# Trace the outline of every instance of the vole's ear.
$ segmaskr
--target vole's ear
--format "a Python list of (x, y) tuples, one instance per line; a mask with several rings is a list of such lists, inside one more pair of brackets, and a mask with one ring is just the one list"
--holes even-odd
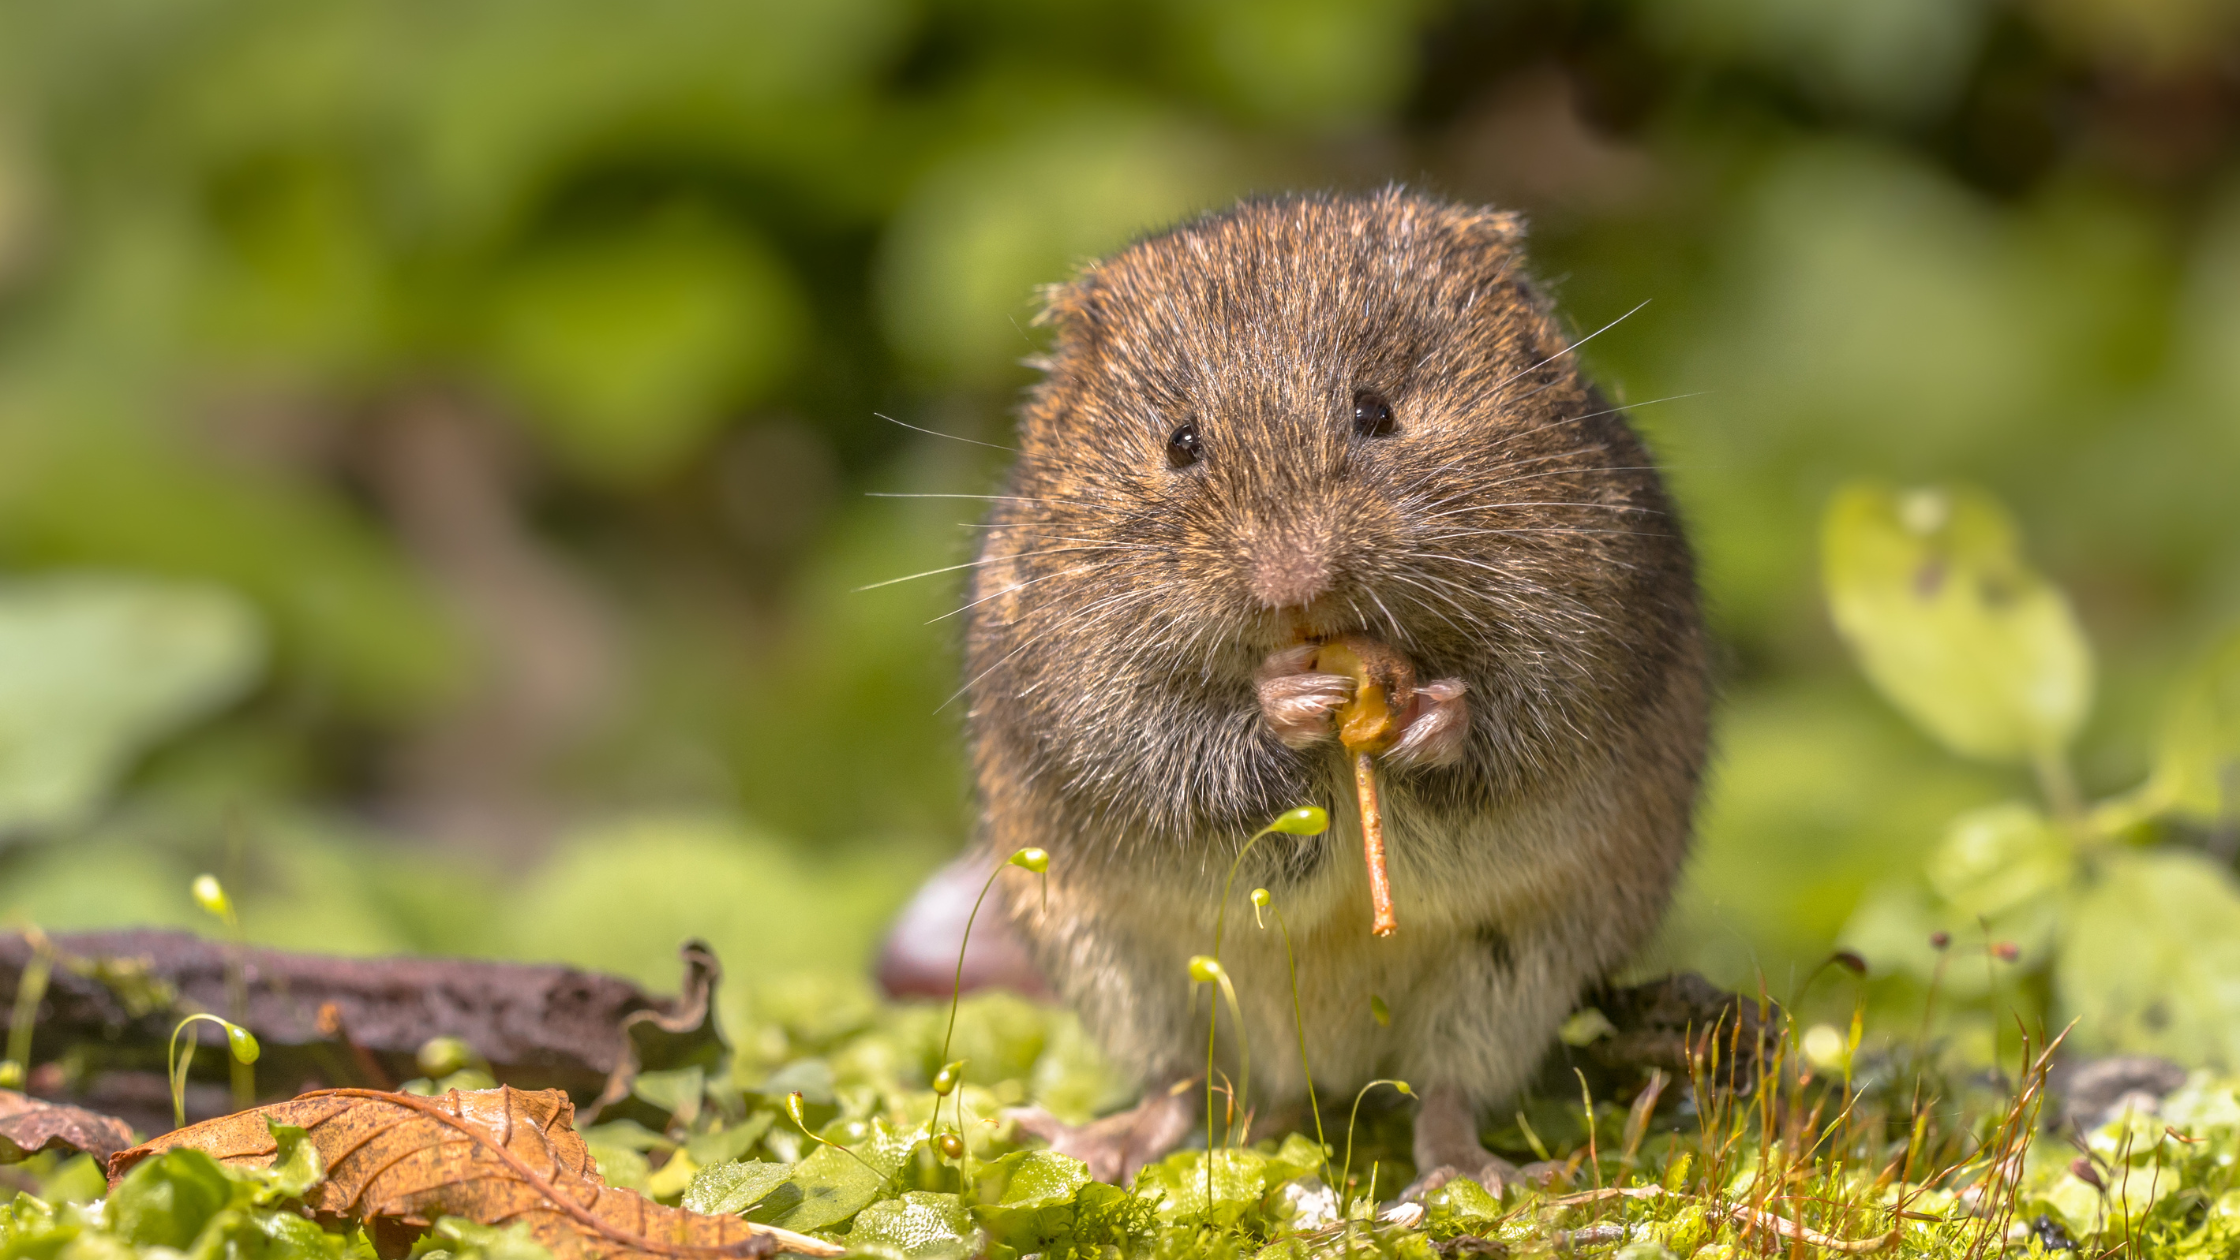
[(1060, 354), (1069, 346), (1078, 346), (1096, 340), (1103, 324), (1102, 294), (1094, 271), (1067, 282), (1044, 286), (1038, 291), (1042, 306), (1031, 322), (1032, 326), (1055, 328), (1055, 343), (1048, 353), (1035, 355), (1024, 361), (1028, 366), (1045, 371), (1051, 370)]
[(1032, 320), (1033, 326), (1051, 326), (1059, 329), (1062, 334), (1077, 333), (1083, 325), (1094, 323), (1097, 304), (1096, 277), (1091, 273), (1080, 276), (1073, 281), (1042, 286), (1038, 292), (1042, 307)]
[(1526, 227), (1523, 215), (1517, 212), (1474, 209), (1461, 216), (1455, 226), (1456, 233), (1466, 249), (1493, 270), (1503, 272), (1517, 271), (1522, 261)]

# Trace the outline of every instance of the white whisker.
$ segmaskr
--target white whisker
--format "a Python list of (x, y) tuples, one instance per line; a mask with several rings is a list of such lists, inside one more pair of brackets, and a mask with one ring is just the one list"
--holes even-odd
[(876, 582), (854, 588), (851, 593), (860, 593), (926, 577), (970, 569), (1009, 560), (1019, 560), (1048, 555), (1093, 550), (1108, 549), (1103, 547), (1062, 547), (1005, 555), (977, 558), (973, 560)]
[(1577, 340), (1555, 354), (1529, 366), (1496, 383), (1492, 388), (1497, 389), (1547, 364), (1572, 353), (1580, 347), (1626, 320), (1650, 303), (1646, 298), (1642, 303), (1588, 335)]
[(1590, 501), (1502, 501), (1477, 505), (1435, 514), (1424, 519), (1433, 520), (1474, 512), (1534, 508), (1574, 508), (1662, 516), (1667, 514), (1662, 510), (1639, 505), (1601, 503)]
[(1051, 579), (1113, 567), (1118, 561), (1106, 561), (1101, 563), (1081, 566), (1035, 577), (966, 603), (955, 609), (931, 619), (924, 623), (929, 625), (959, 614), (986, 602)]
[(1016, 453), (1015, 448), (937, 431), (910, 424), (880, 413), (872, 412), (875, 417), (909, 430), (932, 436), (992, 449)]
[(1055, 499), (1019, 496), (920, 492), (865, 492), (865, 497), (893, 499), (954, 499), (1019, 503), (1056, 504), (1102, 511), (1117, 511), (1122, 509), (1113, 504), (1070, 499)]

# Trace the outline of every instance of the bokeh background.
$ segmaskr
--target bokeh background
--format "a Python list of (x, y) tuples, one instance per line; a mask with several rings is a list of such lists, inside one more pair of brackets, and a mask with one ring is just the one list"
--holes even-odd
[(2020, 772), (1953, 760), (1872, 693), (1827, 624), (1816, 572), (1817, 523), (1831, 489), (1855, 477), (1979, 483), (2014, 507), (2036, 562), (2070, 592), (2100, 656), (2100, 693), (2077, 763), (2090, 793), (2136, 783), (2169, 679), (2240, 615), (2240, 7), (2216, 0), (488, 0), (10, 0), (0, 30), (0, 914), (52, 928), (201, 922), (186, 889), (199, 870), (226, 877), (254, 940), (341, 951), (441, 950), (566, 959), (669, 984), (681, 935), (708, 935), (737, 977), (858, 977), (884, 920), (969, 829), (954, 689), (957, 575), (855, 589), (966, 557), (970, 501), (872, 496), (986, 492), (1001, 456), (881, 420), (1001, 443), (1036, 343), (1034, 289), (1141, 231), (1254, 190), (1411, 185), (1528, 211), (1538, 264), (1582, 333), (1646, 304), (1583, 351), (1661, 452), (1696, 535), (1724, 654), (1720, 756), (1687, 898), (1651, 962), (1794, 985), (1836, 942), (1864, 898), (1908, 883), (1954, 812), (2029, 790)]

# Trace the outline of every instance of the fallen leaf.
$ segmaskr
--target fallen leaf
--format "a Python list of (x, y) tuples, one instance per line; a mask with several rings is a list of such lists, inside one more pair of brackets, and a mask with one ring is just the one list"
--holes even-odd
[(0, 1164), (16, 1163), (44, 1150), (86, 1152), (104, 1160), (133, 1144), (132, 1130), (121, 1120), (81, 1108), (39, 1100), (12, 1091), (0, 1090)]
[(118, 1154), (109, 1161), (112, 1186), (140, 1160), (182, 1147), (201, 1150), (223, 1163), (262, 1168), (279, 1153), (270, 1125), (302, 1128), (326, 1167), (326, 1180), (305, 1197), (315, 1212), (364, 1220), (387, 1218), (423, 1229), (448, 1214), (499, 1227), (519, 1222), (559, 1260), (631, 1260), (637, 1256), (693, 1260), (762, 1256), (781, 1251), (835, 1257), (842, 1249), (802, 1234), (729, 1216), (707, 1215), (662, 1206), (636, 1193), (604, 1185), (573, 1121), (573, 1106), (564, 1093), (496, 1088), (429, 1097), (356, 1089), (326, 1090), (190, 1126)]
[[(622, 1052), (590, 1114), (601, 1121), (618, 1118), (620, 1114), (607, 1111), (630, 1096), (641, 1072), (699, 1067), (712, 1070), (725, 1058), (726, 1048), (714, 1017), (713, 998), (723, 976), (722, 966), (711, 949), (699, 940), (687, 940), (679, 951), (686, 968), (678, 997), (671, 1009), (647, 1008), (632, 1012), (621, 1019)], [(689, 1125), (691, 1116), (677, 1117)]]

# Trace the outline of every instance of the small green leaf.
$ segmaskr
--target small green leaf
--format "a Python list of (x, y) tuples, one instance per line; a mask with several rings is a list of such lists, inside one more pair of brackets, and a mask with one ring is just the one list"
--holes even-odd
[(973, 1213), (995, 1242), (1026, 1253), (1059, 1249), (1074, 1233), (1076, 1195), (1092, 1180), (1085, 1162), (1048, 1150), (1014, 1152), (981, 1166), (975, 1175)]
[(1428, 1228), (1435, 1237), (1444, 1238), (1464, 1234), (1480, 1233), (1498, 1223), (1505, 1216), (1501, 1200), (1477, 1182), (1465, 1177), (1456, 1177), (1424, 1199)]
[(650, 1162), (645, 1155), (626, 1146), (615, 1145), (586, 1136), (586, 1147), (602, 1179), (610, 1186), (645, 1193), (652, 1173)]
[(785, 1186), (767, 1196), (761, 1209), (747, 1214), (751, 1218), (802, 1232), (828, 1228), (849, 1218), (883, 1196), (894, 1174), (920, 1139), (917, 1134), (898, 1134), (882, 1119), (873, 1121), (865, 1133), (846, 1120), (827, 1127), (824, 1138), (847, 1145), (845, 1150), (823, 1144), (797, 1164)]
[(303, 1128), (271, 1122), (268, 1118), (267, 1125), (277, 1147), (273, 1162), (258, 1174), (261, 1184), (253, 1200), (261, 1206), (284, 1200), (301, 1199), (324, 1181), (325, 1171), (319, 1149), (308, 1140)]
[(1271, 1157), (1270, 1174), (1276, 1181), (1288, 1181), (1295, 1177), (1319, 1170), (1330, 1153), (1313, 1140), (1300, 1133), (1286, 1134), (1276, 1153)]
[(789, 1094), (799, 1094), (806, 1105), (829, 1106), (835, 1102), (834, 1075), (831, 1066), (821, 1059), (808, 1058), (795, 1060), (784, 1065), (755, 1088), (756, 1092), (767, 1098), (782, 1100)]
[[(615, 1148), (637, 1151), (665, 1150), (674, 1149), (677, 1144), (675, 1140), (632, 1119), (624, 1118), (582, 1128), (579, 1133), (588, 1141)], [(767, 1117), (769, 1113), (757, 1113)], [(712, 1163), (723, 1161), (706, 1161)]]
[[(1157, 1219), (1166, 1224), (1186, 1223), (1231, 1228), (1258, 1212), (1261, 1200), (1270, 1183), (1271, 1160), (1254, 1150), (1224, 1149), (1213, 1152), (1209, 1179), (1206, 1152), (1181, 1151), (1140, 1171), (1134, 1188), (1137, 1196), (1150, 1202)], [(1289, 1174), (1288, 1164), (1278, 1170)]]
[(1615, 1027), (1606, 1014), (1594, 1007), (1587, 1007), (1575, 1012), (1564, 1021), (1559, 1030), (1559, 1038), (1566, 1046), (1583, 1047), (1616, 1031)]
[(689, 1210), (705, 1214), (738, 1214), (748, 1212), (793, 1176), (796, 1165), (762, 1161), (736, 1161), (703, 1167), (696, 1173), (681, 1199), (681, 1205)]
[(846, 1220), (879, 1198), (887, 1182), (851, 1157), (848, 1152), (820, 1145), (797, 1165), (783, 1186), (761, 1198), (762, 1210), (748, 1212), (750, 1218), (802, 1232), (827, 1228)]
[(2090, 650), (2064, 596), (2022, 560), (2014, 524), (1997, 502), (1979, 491), (1957, 488), (1901, 492), (1875, 485), (1853, 485), (1834, 496), (1822, 529), (1824, 577), (1833, 620), (1871, 680), (1890, 701), (1956, 753), (1992, 761), (2021, 763), (2065, 748), (2086, 715), (2093, 685)]
[(735, 1161), (756, 1144), (771, 1127), (776, 1117), (768, 1111), (758, 1111), (736, 1124), (695, 1134), (687, 1140), (686, 1150), (696, 1164), (705, 1167)]
[(641, 1072), (631, 1082), (631, 1091), (635, 1096), (668, 1113), (680, 1124), (690, 1126), (699, 1115), (705, 1092), (705, 1072), (700, 1066), (693, 1066), (674, 1070)]
[(980, 1233), (957, 1195), (910, 1191), (898, 1198), (876, 1202), (859, 1213), (846, 1238), (850, 1254), (881, 1257), (885, 1260), (964, 1260), (981, 1252)]
[(2185, 1064), (2240, 1065), (2240, 894), (2230, 873), (2196, 853), (2167, 850), (2151, 852), (2116, 851), (2100, 860), (2097, 880), (2074, 903), (2055, 963), (2056, 992), (2065, 1013), (2081, 1019), (2077, 1040), (2084, 1047), (2106, 1051), (2157, 1054)]
[(448, 1256), (448, 1260), (552, 1260), (550, 1252), (530, 1235), (526, 1222), (518, 1222), (502, 1228), (458, 1217), (444, 1217), (413, 1247), (412, 1258)]
[(109, 1202), (108, 1211), (118, 1235), (139, 1246), (161, 1246), (182, 1250), (189, 1247), (207, 1224), (233, 1201), (237, 1185), (211, 1156), (197, 1149), (177, 1148), (138, 1164), (126, 1177)]
[(417, 1049), (415, 1059), (422, 1074), (430, 1078), (440, 1078), (469, 1067), (483, 1064), (480, 1056), (464, 1039), (448, 1036), (427, 1038)]
[(1111, 1254), (1102, 1250), (1107, 1247), (1127, 1250), (1132, 1239), (1151, 1230), (1156, 1220), (1153, 1204), (1126, 1189), (1100, 1182), (1092, 1182), (1080, 1188), (1075, 1201), (1073, 1244), (1077, 1254)]
[(1943, 840), (1927, 862), (1926, 874), (1937, 893), (1966, 919), (1988, 919), (2056, 892), (2069, 884), (2076, 869), (2072, 843), (2037, 810), (2022, 802), (2010, 802), (1968, 812), (1953, 820)]
[(2149, 785), (2149, 795), (2165, 809), (2207, 825), (2240, 819), (2240, 631), (2228, 636), (2219, 647), (2180, 684), (2162, 728), (2157, 761)]

